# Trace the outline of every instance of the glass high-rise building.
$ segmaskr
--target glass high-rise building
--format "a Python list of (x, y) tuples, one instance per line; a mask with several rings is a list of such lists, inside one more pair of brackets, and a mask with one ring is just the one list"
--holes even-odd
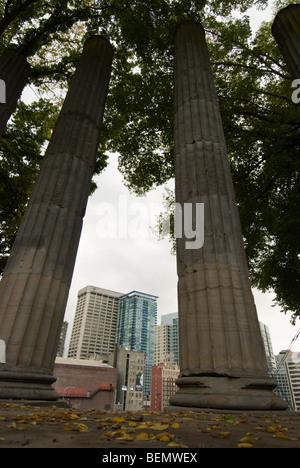
[(275, 356), (273, 350), (271, 338), (268, 326), (261, 322), (259, 322), (261, 334), (265, 351), (266, 355), (268, 370), (271, 376), (276, 368), (276, 363)]
[(151, 388), (151, 368), (154, 363), (155, 329), (157, 318), (157, 301), (158, 297), (137, 291), (133, 291), (120, 297), (118, 320), (117, 326), (116, 341), (118, 346), (145, 353), (145, 373), (143, 381), (144, 385), (144, 397), (149, 400)]

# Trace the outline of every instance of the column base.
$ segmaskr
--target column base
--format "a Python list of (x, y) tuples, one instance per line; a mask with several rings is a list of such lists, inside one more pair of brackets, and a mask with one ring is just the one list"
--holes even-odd
[(53, 375), (38, 374), (22, 372), (9, 372), (0, 370), (0, 399), (35, 400), (40, 400), (55, 401), (60, 397), (52, 386), (56, 379)]
[(256, 410), (283, 410), (287, 409), (287, 404), (277, 395), (272, 391), (277, 385), (270, 379), (264, 379), (205, 376), (200, 377), (182, 377), (175, 381), (180, 390), (169, 399), (172, 406), (219, 409)]

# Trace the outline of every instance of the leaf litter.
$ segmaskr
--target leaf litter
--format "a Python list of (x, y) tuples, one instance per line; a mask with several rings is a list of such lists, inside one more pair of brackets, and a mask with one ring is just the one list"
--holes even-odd
[[(42, 425), (57, 426), (57, 433), (83, 434), (98, 433), (98, 441), (116, 441), (129, 446), (135, 444), (164, 444), (159, 446), (189, 448), (183, 442), (183, 433), (188, 431), (193, 440), (193, 447), (208, 447), (219, 443), (224, 447), (228, 445), (240, 448), (252, 448), (260, 445), (262, 438), (276, 439), (279, 443), (294, 446), (295, 441), (299, 444), (299, 437), (295, 437), (292, 425), (288, 418), (273, 417), (269, 414), (251, 418), (248, 413), (218, 414), (208, 411), (192, 411), (192, 410), (164, 413), (146, 411), (137, 413), (131, 411), (123, 412), (106, 411), (94, 409), (79, 411), (71, 408), (63, 409), (54, 406), (45, 408), (5, 403), (0, 408), (13, 409), (12, 414), (8, 411), (6, 414), (2, 413), (0, 417), (0, 448), (6, 441), (8, 436), (14, 432), (30, 431), (30, 427)], [(246, 426), (250, 431), (245, 430), (244, 435), (238, 437), (237, 434), (241, 434), (241, 429)], [(5, 433), (1, 433), (1, 423), (5, 429)]]

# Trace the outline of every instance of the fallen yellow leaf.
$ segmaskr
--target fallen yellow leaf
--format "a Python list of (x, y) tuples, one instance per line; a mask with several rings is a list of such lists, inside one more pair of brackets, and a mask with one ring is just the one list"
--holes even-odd
[(273, 434), (273, 437), (278, 438), (289, 440), (298, 440), (295, 438), (291, 438), (287, 436), (281, 432), (277, 432), (274, 436)]
[(168, 432), (164, 432), (160, 434), (159, 434), (154, 437), (156, 439), (154, 440), (159, 440), (168, 442), (174, 439), (174, 436)]
[(227, 438), (230, 434), (230, 432), (219, 432), (218, 435), (219, 438)]
[(260, 426), (256, 426), (255, 429), (256, 430), (266, 432), (266, 428), (262, 426), (258, 425)]
[(168, 435), (164, 434), (160, 436), (158, 440), (165, 442), (170, 442), (171, 439)]
[(144, 432), (142, 433), (141, 433), (135, 438), (138, 440), (148, 440), (149, 438), (148, 434)]
[(178, 429), (179, 427), (179, 423), (178, 422), (174, 422), (172, 426), (173, 429)]
[(80, 432), (88, 432), (88, 428), (85, 424), (79, 423), (74, 423), (75, 426), (77, 426), (77, 430)]
[(10, 428), (17, 430), (26, 430), (24, 427), (20, 426), (19, 426), (14, 422), (13, 422), (7, 427)]
[(110, 431), (106, 433), (106, 436), (112, 439), (116, 439), (118, 437), (122, 437), (124, 435), (124, 431), (120, 431), (120, 430), (118, 431), (114, 431), (112, 432)]
[(253, 444), (254, 442), (254, 441), (251, 437), (247, 436), (243, 438), (238, 442), (243, 443)]
[(115, 417), (112, 419), (116, 422), (120, 422), (118, 423), (125, 422), (126, 421), (124, 417)]
[(162, 431), (166, 430), (169, 426), (168, 424), (155, 424), (151, 426), (151, 430), (155, 430)]
[(237, 447), (240, 448), (253, 448), (253, 445), (249, 443), (239, 443)]
[(145, 423), (141, 424), (138, 426), (136, 427), (139, 429), (148, 429), (149, 426)]
[(68, 415), (68, 413), (66, 412), (58, 412), (52, 415), (52, 416), (56, 418), (67, 419)]
[(121, 436), (116, 438), (116, 440), (131, 441), (135, 440), (134, 439), (133, 437), (128, 435), (129, 434), (125, 434)]

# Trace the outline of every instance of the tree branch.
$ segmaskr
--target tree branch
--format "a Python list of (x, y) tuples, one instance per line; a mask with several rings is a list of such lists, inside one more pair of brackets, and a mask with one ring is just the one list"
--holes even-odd
[(275, 74), (284, 79), (290, 79), (289, 75), (284, 75), (270, 67), (268, 68), (270, 69), (261, 69), (257, 67), (239, 63), (234, 62), (230, 61), (220, 61), (216, 62), (212, 62), (212, 65), (221, 65), (230, 66), (248, 69), (248, 70), (252, 70), (259, 71), (263, 73), (271, 72)]
[(40, 0), (25, 0), (24, 3), (20, 2), (18, 7), (14, 9), (11, 11), (9, 11), (9, 8), (12, 2), (12, 0), (8, 0), (5, 7), (5, 13), (3, 18), (0, 22), (0, 36), (1, 36), (8, 26), (24, 11), (29, 7), (35, 3), (39, 1)]

